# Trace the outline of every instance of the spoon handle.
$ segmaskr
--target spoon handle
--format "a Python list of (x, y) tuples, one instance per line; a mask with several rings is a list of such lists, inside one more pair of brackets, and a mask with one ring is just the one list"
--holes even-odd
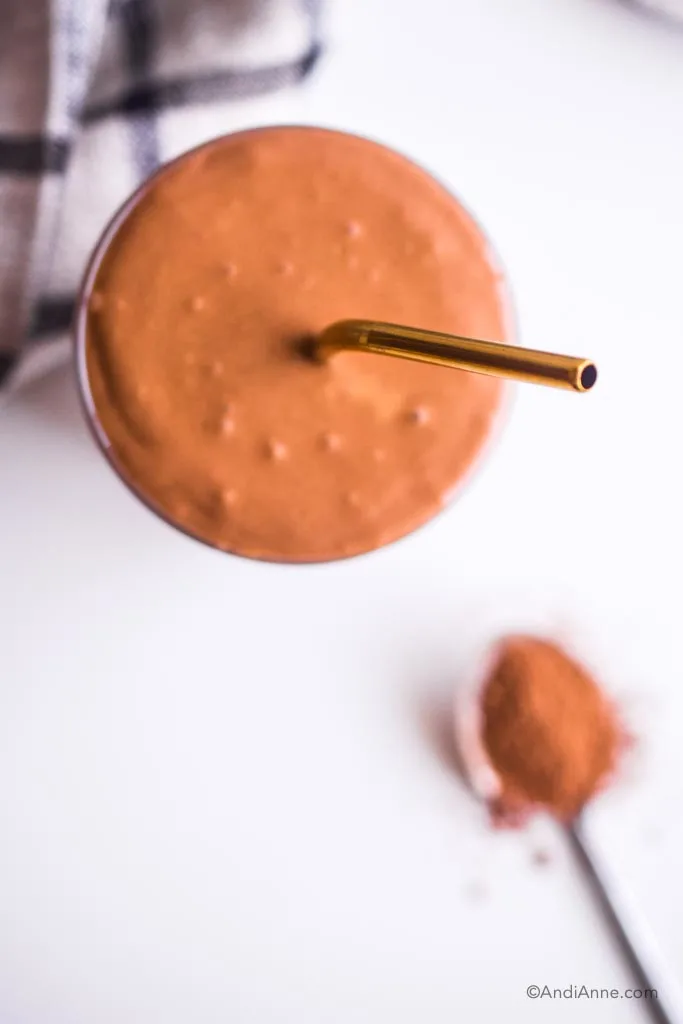
[(580, 817), (567, 829), (575, 854), (586, 872), (601, 904), (603, 910), (627, 958), (639, 988), (655, 990), (657, 998), (645, 998), (641, 1001), (648, 1010), (652, 1020), (660, 1024), (683, 1024), (683, 999), (677, 989), (677, 984), (671, 972), (663, 964), (654, 938), (611, 871), (598, 856), (586, 837)]

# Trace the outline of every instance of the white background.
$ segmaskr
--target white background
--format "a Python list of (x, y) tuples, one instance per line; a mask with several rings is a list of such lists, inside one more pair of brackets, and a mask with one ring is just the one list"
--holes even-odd
[[(683, 227), (683, 37), (605, 0), (344, 0), (328, 12), (329, 55), (307, 87), (226, 112), (226, 128), (274, 121), (319, 123), (371, 135), (410, 154), (456, 190), (484, 223), (509, 269), (524, 344), (594, 357), (602, 374), (594, 393), (583, 396), (520, 387), (504, 436), (465, 496), (437, 522), (396, 546), (348, 563), (301, 569), (251, 564), (206, 550), (160, 524), (128, 495), (94, 449), (82, 425), (67, 368), (31, 386), (0, 412), (0, 1021), (4, 1024), (337, 1024), (570, 1021), (645, 1022), (646, 1008), (627, 1002), (529, 1001), (527, 985), (625, 987), (632, 983), (559, 831), (542, 824), (528, 834), (495, 834), (452, 770), (447, 733), (451, 692), (478, 643), (508, 626), (549, 626), (574, 643), (619, 698), (640, 740), (620, 786), (592, 809), (590, 833), (648, 919), (675, 974), (683, 961), (683, 695), (680, 648), (683, 502), (680, 485)], [(544, 869), (532, 863), (539, 847), (552, 857)]]

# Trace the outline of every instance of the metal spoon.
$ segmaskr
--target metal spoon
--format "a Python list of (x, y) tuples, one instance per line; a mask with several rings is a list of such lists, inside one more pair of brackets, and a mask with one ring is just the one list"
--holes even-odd
[[(638, 988), (656, 993), (653, 997), (642, 1000), (652, 1020), (658, 1024), (683, 1024), (683, 996), (671, 971), (665, 965), (647, 923), (637, 911), (623, 886), (618, 883), (613, 871), (598, 854), (587, 837), (584, 825), (584, 814), (563, 828), (578, 862), (590, 883), (615, 938), (630, 967)], [(500, 779), (487, 757), (481, 738), (481, 712), (478, 698), (482, 682), (496, 657), (494, 649), (476, 666), (468, 687), (456, 694), (455, 717), (455, 741), (464, 774), (474, 794), (487, 803), (495, 800), (501, 793)]]
[(579, 817), (565, 829), (576, 857), (585, 872), (610, 926), (637, 982), (637, 988), (657, 995), (643, 1000), (652, 1020), (660, 1024), (683, 1024), (683, 999), (672, 973), (663, 962), (655, 939), (646, 921), (638, 911), (623, 886), (619, 884), (613, 872), (599, 855), (586, 836), (583, 817)]
[(621, 0), (622, 4), (649, 18), (658, 20), (676, 29), (683, 27), (683, 0)]

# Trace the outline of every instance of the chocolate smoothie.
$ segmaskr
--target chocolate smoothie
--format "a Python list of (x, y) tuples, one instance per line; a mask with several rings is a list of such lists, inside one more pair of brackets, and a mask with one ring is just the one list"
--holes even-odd
[(461, 205), (427, 174), (400, 155), (367, 140), (322, 129), (286, 127), (243, 132), (213, 142), (167, 166), (145, 186), (96, 258), (86, 291), (85, 352), (86, 399), (115, 466), (132, 488), (157, 512), (192, 535), (219, 548), (251, 557), (288, 562), (325, 561), (367, 552), (407, 534), (440, 510), (485, 443), (501, 400), (502, 384), (494, 378), (368, 354), (340, 353), (323, 365), (304, 355), (301, 342), (343, 318), (375, 319), (487, 339), (507, 340), (506, 305), (501, 280), (481, 231)]

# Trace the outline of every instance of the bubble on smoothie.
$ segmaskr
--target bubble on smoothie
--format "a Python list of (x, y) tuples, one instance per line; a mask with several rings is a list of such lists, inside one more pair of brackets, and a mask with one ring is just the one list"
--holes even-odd
[(206, 299), (200, 295), (195, 295), (190, 300), (190, 307), (193, 312), (202, 312), (206, 307)]
[(227, 508), (233, 507), (237, 501), (238, 493), (236, 489), (232, 487), (222, 488), (220, 492), (220, 500), (222, 505)]
[(336, 452), (340, 450), (342, 446), (342, 439), (340, 435), (332, 432), (329, 432), (322, 435), (321, 442), (322, 445), (325, 450), (331, 452)]
[(362, 236), (364, 229), (362, 223), (357, 220), (350, 220), (345, 224), (344, 228), (346, 236), (351, 239), (356, 239)]
[(286, 460), (289, 455), (289, 450), (286, 444), (276, 439), (270, 439), (266, 445), (266, 454), (271, 460), (280, 462)]
[(408, 410), (406, 417), (409, 423), (418, 426), (423, 426), (427, 424), (431, 421), (431, 411), (427, 406), (421, 405), (417, 405)]

